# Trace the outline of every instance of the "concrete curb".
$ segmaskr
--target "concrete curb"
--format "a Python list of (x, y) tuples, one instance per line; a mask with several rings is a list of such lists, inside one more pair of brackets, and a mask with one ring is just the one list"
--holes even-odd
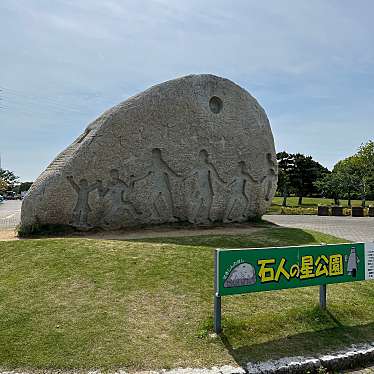
[(374, 342), (372, 343), (358, 346), (354, 345), (344, 351), (340, 351), (329, 355), (323, 355), (316, 357), (300, 357), (286, 358), (260, 363), (248, 363), (245, 368), (247, 374), (286, 374), (313, 373), (317, 372), (321, 369), (325, 369), (333, 371), (347, 369), (353, 369), (374, 362)]
[[(363, 345), (353, 345), (345, 350), (328, 355), (323, 355), (315, 357), (292, 357), (255, 363), (250, 362), (246, 364), (244, 368), (226, 365), (221, 367), (203, 368), (177, 368), (169, 370), (140, 371), (135, 374), (291, 374), (320, 373), (322, 368), (334, 372), (347, 369), (354, 369), (358, 367), (362, 367), (374, 362), (374, 342)], [(0, 370), (0, 374), (83, 374), (102, 374), (101, 370), (74, 370), (70, 371), (58, 370), (15, 371)], [(110, 372), (114, 374), (129, 374), (124, 369)]]

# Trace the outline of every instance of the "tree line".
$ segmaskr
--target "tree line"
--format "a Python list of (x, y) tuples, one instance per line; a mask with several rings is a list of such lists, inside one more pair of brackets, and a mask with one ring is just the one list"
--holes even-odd
[(9, 170), (4, 169), (0, 169), (0, 195), (6, 195), (10, 193), (21, 194), (21, 192), (26, 191), (31, 187), (32, 183), (33, 182), (22, 182), (22, 184), (19, 180), (19, 177), (13, 172)]
[(287, 198), (292, 195), (299, 197), (299, 205), (302, 205), (303, 197), (322, 197), (334, 199), (335, 204), (339, 204), (339, 199), (344, 199), (348, 200), (348, 206), (351, 206), (351, 199), (360, 199), (364, 208), (366, 204), (366, 199), (374, 199), (374, 141), (370, 140), (366, 144), (362, 144), (355, 154), (337, 162), (331, 171), (309, 156), (298, 153), (294, 154), (290, 154), (286, 152), (278, 152), (277, 157), (279, 170), (278, 185), (278, 194), (283, 196), (282, 206), (287, 206)]

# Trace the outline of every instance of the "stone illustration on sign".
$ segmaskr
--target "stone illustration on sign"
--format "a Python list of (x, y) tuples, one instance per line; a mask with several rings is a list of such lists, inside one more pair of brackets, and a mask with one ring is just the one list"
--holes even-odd
[(76, 228), (100, 228), (109, 230), (137, 226), (143, 226), (176, 222), (198, 224), (212, 224), (222, 222), (240, 222), (259, 218), (267, 211), (276, 189), (277, 173), (276, 154), (270, 124), (264, 111), (255, 99), (245, 90), (229, 80), (211, 75), (204, 74), (187, 76), (160, 84), (134, 96), (107, 111), (90, 124), (72, 144), (57, 156), (35, 182), (22, 203), (21, 220), (21, 229), (26, 231), (45, 225), (72, 226)]
[(251, 285), (256, 283), (256, 277), (255, 268), (249, 263), (243, 262), (233, 268), (224, 283), (224, 288), (239, 287)]
[(347, 263), (347, 273), (353, 277), (356, 277), (358, 265), (360, 261), (358, 256), (356, 252), (356, 248), (354, 247), (352, 247), (349, 256), (345, 256), (345, 260)]
[(199, 152), (197, 164), (193, 170), (188, 175), (184, 177), (184, 180), (193, 177), (195, 178), (196, 189), (191, 197), (191, 206), (192, 214), (189, 220), (192, 223), (207, 223), (212, 220), (211, 217), (211, 209), (213, 201), (214, 192), (212, 178), (223, 184), (226, 183), (219, 175), (214, 165), (209, 160), (209, 154), (204, 148)]

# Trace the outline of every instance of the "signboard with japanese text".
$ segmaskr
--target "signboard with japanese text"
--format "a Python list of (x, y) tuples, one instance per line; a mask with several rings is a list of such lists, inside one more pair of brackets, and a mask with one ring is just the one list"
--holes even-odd
[(237, 249), (216, 249), (216, 277), (215, 282), (217, 296), (221, 296), (264, 291), (347, 282), (360, 281), (367, 279), (374, 279), (374, 244), (354, 243), (340, 244), (269, 248)]
[(366, 244), (365, 245), (365, 257), (366, 265), (365, 269), (366, 269), (365, 279), (370, 280), (368, 279), (374, 280), (374, 243), (368, 243)]

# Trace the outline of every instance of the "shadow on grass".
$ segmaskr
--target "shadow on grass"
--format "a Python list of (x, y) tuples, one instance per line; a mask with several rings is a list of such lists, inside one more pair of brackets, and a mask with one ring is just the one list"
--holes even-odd
[(241, 223), (216, 223), (208, 225), (193, 225), (187, 222), (180, 222), (169, 224), (161, 224), (125, 227), (121, 229), (111, 231), (98, 227), (85, 230), (80, 230), (72, 226), (66, 225), (37, 225), (26, 227), (21, 227), (20, 225), (15, 229), (19, 237), (25, 239), (44, 238), (67, 237), (89, 237), (100, 233), (112, 235), (115, 234), (123, 235), (136, 233), (140, 235), (143, 231), (148, 236), (152, 231), (158, 234), (165, 232), (169, 232), (173, 231), (176, 233), (181, 230), (188, 231), (197, 236), (207, 231), (223, 229), (222, 230), (227, 231), (240, 229), (244, 230), (246, 229), (261, 228), (277, 226), (277, 224), (259, 218), (254, 220)]
[(234, 348), (232, 342), (232, 333), (230, 330), (221, 334), (221, 340), (224, 345), (237, 364), (243, 367), (250, 362), (255, 362), (280, 359), (280, 358), (301, 356), (306, 357), (337, 352), (345, 349), (355, 344), (359, 344), (370, 343), (374, 341), (374, 322), (365, 325), (349, 326), (344, 325), (329, 311), (319, 313), (324, 314), (324, 318), (328, 318), (337, 326), (321, 330), (298, 334), (280, 339), (259, 344), (239, 346)]
[(128, 239), (126, 241), (147, 243), (168, 244), (173, 244), (185, 246), (192, 246), (216, 248), (236, 248), (257, 247), (280, 246), (285, 246), (313, 244), (321, 244), (312, 234), (301, 229), (293, 228), (283, 228), (275, 226), (275, 227), (268, 227), (248, 234), (242, 233), (231, 234), (222, 232), (222, 235), (199, 235), (196, 232), (196, 236), (166, 237), (147, 238), (139, 239)]

